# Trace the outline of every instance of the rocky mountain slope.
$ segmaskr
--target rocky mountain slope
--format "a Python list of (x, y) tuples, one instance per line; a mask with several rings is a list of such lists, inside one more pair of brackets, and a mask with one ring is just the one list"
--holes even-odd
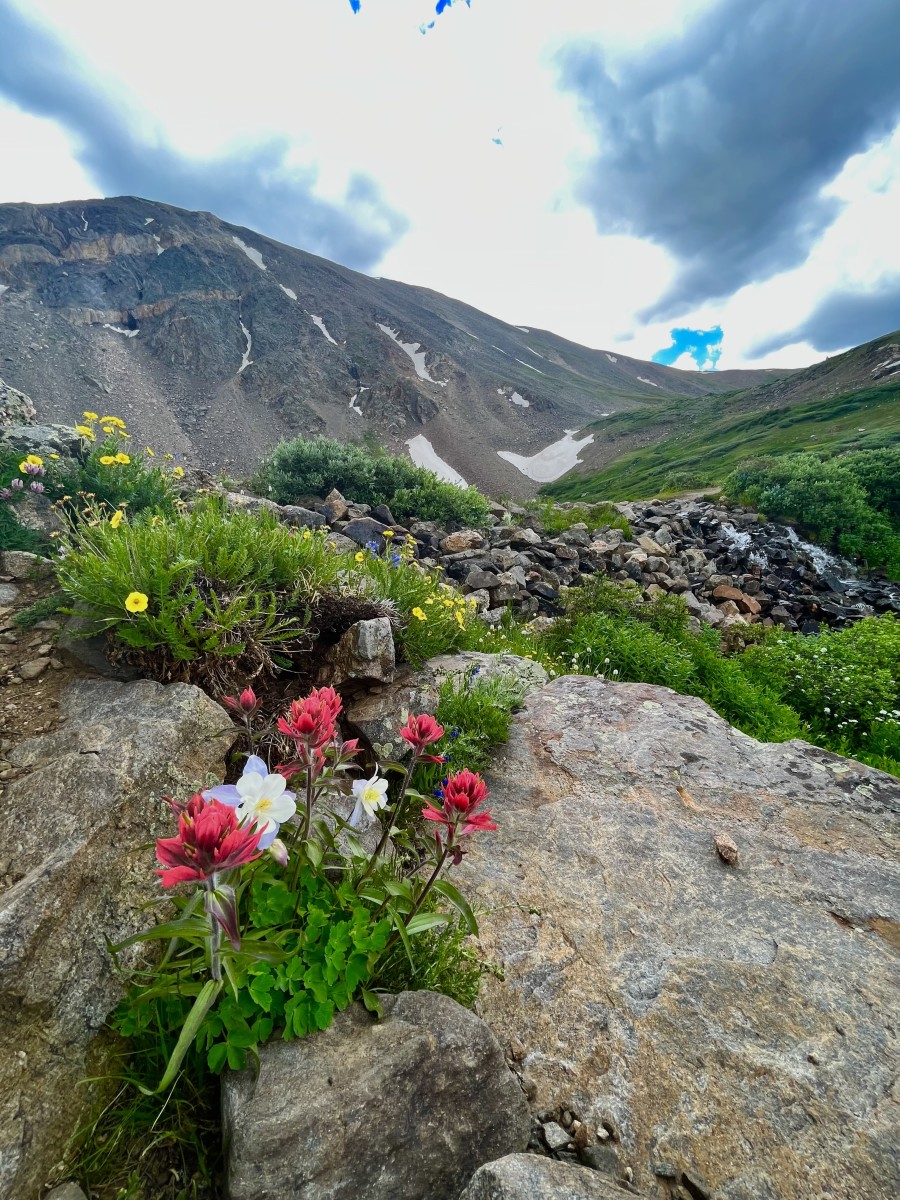
[(522, 496), (574, 466), (586, 439), (569, 436), (611, 413), (670, 405), (773, 381), (777, 372), (737, 371), (710, 374), (678, 370), (577, 345), (546, 331), (515, 327), (427, 289), (369, 277), (217, 219), (130, 196), (58, 205), (0, 204), (0, 375), (34, 398), (41, 421), (71, 421), (83, 409), (113, 411), (152, 445), (183, 454), (199, 464), (244, 473), (283, 435), (324, 433), (346, 440), (371, 436), (395, 451), (407, 446), (420, 464), (449, 469), (496, 494)]

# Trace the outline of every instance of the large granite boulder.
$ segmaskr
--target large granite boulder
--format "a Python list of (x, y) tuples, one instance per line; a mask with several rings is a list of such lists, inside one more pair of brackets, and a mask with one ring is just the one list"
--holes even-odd
[(900, 971), (900, 887), (895, 820), (900, 780), (803, 743), (761, 744), (731, 728), (702, 702), (651, 685), (606, 683), (596, 678), (564, 677), (531, 695), (490, 778), (497, 834), (478, 838), (454, 878), (480, 910), (482, 953), (501, 970), (485, 978), (478, 1009), (510, 1052), (539, 1113), (567, 1109), (617, 1148), (621, 1177), (631, 1168), (636, 1188), (667, 1200), (809, 1200), (823, 1196), (883, 1200), (900, 1195), (895, 1055)]
[(384, 997), (384, 1019), (376, 1022), (358, 1003), (339, 1015), (328, 1030), (295, 1042), (274, 1042), (261, 1049), (259, 1071), (226, 1075), (223, 1081), (223, 1115), (228, 1156), (228, 1200), (445, 1200), (456, 1200), (475, 1170), (486, 1161), (526, 1148), (530, 1130), (528, 1107), (518, 1082), (506, 1066), (500, 1044), (480, 1018), (444, 996), (425, 991)]
[(221, 780), (221, 765), (234, 734), (220, 707), (194, 686), (88, 680), (74, 683), (61, 699), (59, 730), (25, 742), (9, 755), (14, 766), (29, 770), (7, 785), (0, 834), (0, 878), (11, 877), (12, 883), (0, 897), (0, 1199), (15, 1200), (39, 1195), (91, 1098), (89, 1089), (78, 1085), (85, 1076), (104, 1074), (102, 1042), (96, 1035), (122, 992), (103, 938), (120, 941), (153, 921), (145, 905), (160, 894), (152, 848), (154, 837), (172, 834), (172, 816), (161, 802), (163, 794), (185, 794), (200, 784)]

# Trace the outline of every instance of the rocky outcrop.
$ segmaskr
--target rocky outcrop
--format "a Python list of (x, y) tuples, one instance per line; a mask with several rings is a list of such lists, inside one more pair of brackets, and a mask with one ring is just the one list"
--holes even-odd
[(0, 429), (6, 429), (17, 426), (23, 426), (34, 419), (36, 412), (35, 407), (29, 396), (8, 384), (0, 377)]
[(622, 1200), (626, 1194), (623, 1190), (590, 1170), (559, 1163), (547, 1158), (532, 1154), (512, 1154), (479, 1168), (458, 1200)]
[(166, 687), (146, 681), (126, 684), (84, 680), (73, 685), (61, 699), (62, 726), (55, 732), (25, 742), (8, 756), (22, 774), (8, 785), (4, 800), (5, 817), (0, 830), (0, 875), (11, 883), (0, 895), (0, 1198), (9, 1200), (38, 1195), (92, 1097), (82, 1079), (104, 1074), (104, 1046), (97, 1036), (121, 992), (105, 939), (118, 942), (152, 922), (146, 904), (160, 895), (151, 848), (154, 837), (171, 833), (171, 818), (160, 798), (165, 794), (185, 794), (218, 773), (233, 735), (221, 709), (197, 688), (179, 684)]
[(478, 1009), (505, 1046), (541, 1119), (574, 1115), (588, 1129), (578, 1156), (589, 1162), (601, 1143), (618, 1153), (618, 1175), (658, 1200), (809, 1200), (823, 1196), (888, 1200), (900, 1194), (896, 1113), (891, 1096), (896, 1077), (896, 999), (900, 985), (900, 877), (896, 839), (900, 783), (894, 778), (801, 742), (761, 744), (731, 728), (703, 703), (659, 687), (566, 676), (531, 694), (489, 779), (498, 833), (477, 840), (454, 877), (479, 910), (481, 953), (498, 971), (485, 977)]
[(384, 997), (384, 1019), (377, 1022), (358, 1003), (339, 1015), (329, 1029), (297, 1042), (275, 1042), (261, 1049), (259, 1071), (226, 1076), (223, 1081), (223, 1114), (228, 1155), (228, 1200), (390, 1200), (455, 1200), (479, 1165), (526, 1147), (531, 1123), (519, 1083), (506, 1067), (500, 1045), (482, 1020), (447, 997), (425, 991)]

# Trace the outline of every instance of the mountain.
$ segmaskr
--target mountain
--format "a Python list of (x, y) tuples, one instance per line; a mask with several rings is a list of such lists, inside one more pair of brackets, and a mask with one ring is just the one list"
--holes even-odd
[(41, 421), (71, 421), (86, 408), (125, 417), (140, 442), (181, 454), (197, 465), (244, 475), (280, 437), (324, 433), (343, 440), (371, 439), (398, 453), (408, 445), (417, 462), (449, 468), (496, 495), (524, 496), (574, 465), (585, 438), (569, 436), (612, 414), (659, 410), (664, 416), (686, 404), (709, 407), (712, 394), (778, 383), (783, 371), (684, 371), (584, 347), (542, 330), (516, 327), (428, 289), (366, 276), (215, 218), (132, 196), (53, 205), (0, 204), (0, 375), (33, 398)]
[(756, 386), (718, 397), (671, 399), (633, 409), (587, 427), (584, 433), (595, 438), (582, 455), (583, 466), (545, 488), (546, 493), (563, 500), (642, 499), (662, 492), (719, 484), (740, 461), (749, 457), (815, 449), (830, 452), (878, 448), (900, 444), (900, 334), (899, 330), (808, 368)]

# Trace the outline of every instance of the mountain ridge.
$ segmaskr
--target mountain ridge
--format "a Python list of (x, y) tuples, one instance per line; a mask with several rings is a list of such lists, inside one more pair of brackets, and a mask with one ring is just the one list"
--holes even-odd
[(70, 420), (81, 410), (107, 406), (127, 417), (137, 437), (216, 469), (245, 473), (281, 437), (322, 433), (344, 440), (374, 439), (397, 453), (415, 439), (466, 479), (500, 495), (528, 496), (537, 485), (499, 452), (524, 460), (611, 413), (773, 382), (783, 371), (689, 372), (582, 346), (549, 331), (512, 325), (428, 288), (368, 276), (201, 212), (195, 213), (133, 196), (50, 205), (0, 204), (0, 373), (35, 400), (40, 420)]

